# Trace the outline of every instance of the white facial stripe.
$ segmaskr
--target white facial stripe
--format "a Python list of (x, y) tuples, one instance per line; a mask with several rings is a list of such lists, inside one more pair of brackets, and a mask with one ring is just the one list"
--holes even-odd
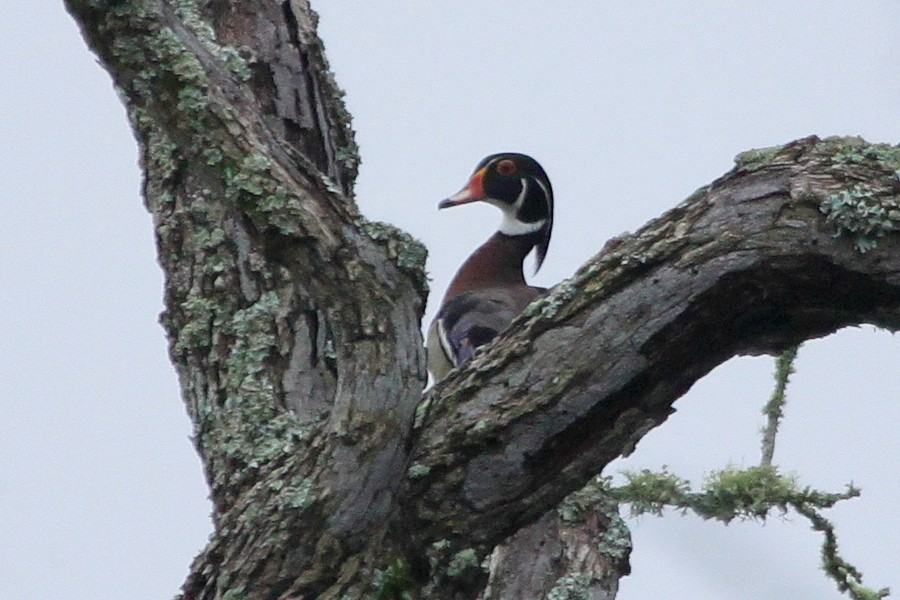
[(528, 188), (528, 180), (524, 179), (521, 180), (523, 184), (522, 190), (513, 205), (491, 198), (485, 198), (487, 202), (497, 207), (502, 211), (503, 217), (499, 230), (503, 234), (513, 236), (524, 235), (538, 231), (544, 226), (547, 221), (546, 219), (535, 222), (527, 223), (517, 219), (517, 212), (524, 201)]
[(520, 179), (522, 185), (522, 189), (516, 200), (514, 204), (515, 209), (517, 210), (521, 207), (528, 190), (528, 181), (524, 178)]
[(545, 199), (550, 197), (550, 195), (548, 189), (540, 179), (534, 179), (534, 180), (541, 188), (544, 194)]
[[(539, 179), (534, 179), (535, 182), (539, 185), (542, 190), (544, 194), (544, 198), (546, 198), (549, 203), (550, 199), (550, 195), (549, 191), (543, 182)], [(552, 207), (548, 206), (548, 210)], [(552, 215), (551, 217), (551, 223), (552, 221)]]

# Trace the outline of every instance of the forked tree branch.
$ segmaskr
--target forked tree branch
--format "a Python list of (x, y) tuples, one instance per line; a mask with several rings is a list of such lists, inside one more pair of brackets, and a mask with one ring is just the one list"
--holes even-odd
[(559, 285), (473, 362), (428, 393), (415, 429), (412, 416), (425, 381), (419, 327), (424, 297), (423, 248), (402, 232), (363, 220), (350, 197), (356, 162), (351, 130), (315, 31), (315, 16), (304, 1), (203, 3), (192, 0), (67, 0), (67, 6), (119, 88), (141, 147), (147, 205), (154, 218), (166, 281), (165, 327), (211, 491), (216, 527), (211, 543), (195, 562), (183, 592), (186, 598), (342, 598), (393, 588), (399, 594), (427, 590), (432, 598), (473, 598), (486, 579), (478, 565), (497, 543), (543, 515), (667, 417), (673, 402), (712, 367), (737, 354), (772, 352), (847, 325), (867, 322), (895, 330), (900, 324), (900, 275), (898, 149), (851, 139), (808, 139), (741, 157), (737, 168), (637, 233), (613, 241), (570, 280)]

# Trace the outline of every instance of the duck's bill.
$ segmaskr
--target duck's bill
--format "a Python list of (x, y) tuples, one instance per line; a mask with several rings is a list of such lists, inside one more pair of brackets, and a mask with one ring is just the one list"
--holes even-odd
[(469, 203), (485, 199), (485, 195), (483, 181), (486, 169), (481, 169), (475, 173), (465, 187), (455, 194), (441, 201), (438, 205), (439, 210), (440, 209)]

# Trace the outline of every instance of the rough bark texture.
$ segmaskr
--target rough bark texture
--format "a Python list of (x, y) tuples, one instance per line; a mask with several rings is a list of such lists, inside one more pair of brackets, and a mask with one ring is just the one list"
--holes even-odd
[(215, 533), (193, 565), (182, 596), (191, 599), (570, 597), (611, 598), (627, 566), (628, 537), (615, 510), (589, 488), (560, 503), (667, 417), (673, 402), (710, 369), (737, 354), (772, 352), (850, 324), (871, 323), (893, 330), (900, 328), (899, 150), (854, 139), (804, 140), (739, 156), (737, 167), (634, 235), (614, 240), (574, 276), (532, 307), (495, 343), (431, 391), (417, 409), (425, 380), (419, 323), (426, 293), (422, 245), (390, 226), (365, 221), (350, 198), (357, 160), (350, 124), (315, 32), (315, 16), (303, 0), (276, 2), (169, 0), (67, 0), (67, 6), (119, 88), (141, 147), (147, 205), (155, 220), (161, 264), (166, 272), (165, 327), (214, 503)]

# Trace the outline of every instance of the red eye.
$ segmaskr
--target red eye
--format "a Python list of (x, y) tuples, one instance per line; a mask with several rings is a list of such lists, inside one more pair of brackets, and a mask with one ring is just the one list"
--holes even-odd
[(516, 165), (513, 160), (509, 159), (505, 159), (498, 162), (496, 169), (499, 174), (507, 176), (516, 173)]

